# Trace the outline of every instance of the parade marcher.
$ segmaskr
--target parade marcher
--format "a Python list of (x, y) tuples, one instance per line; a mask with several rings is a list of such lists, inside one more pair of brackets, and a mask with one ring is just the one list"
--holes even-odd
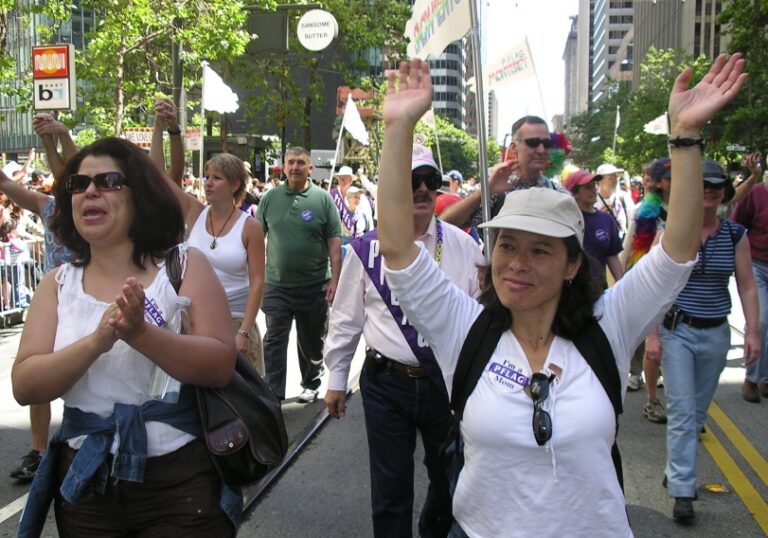
[[(189, 245), (200, 250), (208, 260), (224, 288), (230, 309), (231, 328), (234, 335), (237, 348), (263, 376), (265, 372), (261, 335), (256, 320), (262, 300), (264, 287), (265, 247), (264, 233), (261, 223), (247, 212), (239, 210), (249, 178), (244, 162), (233, 154), (219, 153), (204, 164), (204, 189), (207, 206), (175, 185), (172, 190), (181, 207), (188, 236)], [(171, 102), (164, 102), (156, 111), (156, 125), (167, 124), (172, 132), (175, 124), (176, 109)]]
[(456, 194), (462, 197), (465, 197), (466, 193), (463, 189), (463, 177), (461, 173), (457, 170), (451, 170), (446, 174), (450, 180), (449, 189), (451, 193)]
[[(491, 216), (495, 216), (503, 205), (505, 193), (532, 187), (557, 188), (553, 182), (542, 174), (549, 165), (549, 150), (553, 145), (546, 122), (538, 116), (523, 116), (512, 125), (512, 141), (507, 155), (512, 157), (490, 168), (488, 176), (489, 190), (491, 194)], [(475, 227), (483, 221), (481, 202), (483, 189), (479, 188), (459, 202), (447, 208), (441, 217), (444, 221), (462, 228)]]
[(296, 320), (297, 348), (303, 390), (297, 401), (305, 403), (316, 401), (323, 371), (323, 342), (327, 328), (328, 306), (333, 302), (341, 268), (341, 223), (338, 211), (329, 193), (311, 183), (309, 178), (312, 168), (309, 151), (300, 147), (293, 147), (286, 150), (284, 166), (287, 178), (285, 183), (266, 192), (259, 203), (258, 216), (267, 237), (267, 260), (264, 299), (262, 309), (265, 314), (267, 329), (264, 339), (265, 376), (278, 398), (285, 399), (288, 342), (293, 320)]
[[(225, 295), (208, 262), (198, 250), (181, 248), (184, 275), (178, 295), (167, 275), (164, 259), (182, 236), (183, 222), (179, 205), (158, 170), (140, 148), (120, 138), (106, 138), (86, 147), (68, 161), (55, 183), (56, 209), (50, 227), (73, 254), (73, 261), (47, 274), (35, 292), (12, 371), (13, 395), (21, 405), (64, 399), (63, 425), (51, 441), (32, 484), (20, 525), (19, 536), (39, 536), (52, 498), (59, 536), (171, 535), (188, 537), (233, 536), (241, 514), (242, 494), (223, 485), (201, 436), (199, 417), (191, 385), (221, 388), (232, 378), (236, 351), (229, 327)], [(158, 368), (183, 384), (176, 403), (153, 399), (150, 382)], [(177, 334), (164, 327), (178, 309), (179, 295), (189, 298), (187, 334)]]
[(713, 397), (730, 348), (730, 328), (727, 317), (731, 310), (731, 299), (728, 287), (730, 277), (734, 274), (746, 324), (744, 340), (744, 354), (747, 365), (757, 360), (760, 350), (757, 292), (751, 266), (749, 243), (743, 226), (717, 218), (718, 206), (728, 201), (735, 194), (730, 179), (721, 165), (705, 158), (702, 163), (704, 191), (703, 203), (704, 211), (698, 260), (685, 286), (666, 315), (660, 331), (663, 348), (662, 364), (667, 402), (667, 454), (664, 484), (674, 499), (673, 518), (680, 522), (687, 522), (694, 518), (693, 501), (696, 497), (698, 435), (704, 426), (708, 409)]
[[(46, 273), (71, 259), (71, 254), (56, 238), (49, 228), (55, 207), (55, 198), (36, 191), (26, 189), (0, 172), (0, 191), (22, 207), (38, 215), (41, 219), (44, 229), (44, 248), (43, 269)], [(23, 482), (32, 481), (47, 446), (51, 416), (50, 402), (30, 405), (30, 426), (32, 437), (32, 445), (30, 450), (22, 459), (22, 463), (9, 474), (13, 478)], [(33, 128), (41, 139), (46, 150), (46, 157), (52, 170), (61, 171), (64, 161), (76, 153), (77, 149), (65, 126), (48, 114), (37, 114), (33, 120)], [(56, 137), (61, 143), (64, 155), (60, 155), (56, 147)]]
[[(652, 161), (649, 170), (649, 175), (651, 179), (642, 202), (633, 212), (628, 231), (624, 239), (624, 249), (620, 255), (625, 271), (629, 271), (643, 256), (649, 252), (659, 231), (663, 230), (667, 219), (669, 198), (671, 190), (671, 160), (667, 157)], [(667, 420), (665, 407), (658, 398), (657, 385), (660, 376), (661, 352), (661, 343), (657, 327), (653, 327), (645, 339), (634, 352), (631, 362), (628, 390), (638, 390), (640, 386), (640, 370), (645, 374), (646, 394), (647, 398), (643, 408), (643, 416), (652, 423), (665, 424)]]
[[(338, 211), (342, 225), (342, 245), (347, 245), (354, 239), (360, 237), (365, 233), (368, 223), (373, 223), (373, 211), (367, 196), (361, 196), (359, 204), (355, 211), (350, 209), (346, 199), (349, 189), (354, 188), (352, 185), (354, 174), (350, 166), (342, 166), (336, 173), (337, 185), (331, 188), (329, 192), (332, 199)], [(362, 226), (358, 225), (358, 220), (361, 218), (365, 220)]]
[(669, 219), (660, 243), (629, 273), (601, 294), (595, 288), (582, 251), (583, 218), (572, 196), (553, 189), (532, 189), (508, 194), (499, 215), (483, 226), (498, 230), (490, 264), (484, 272), (480, 304), (451, 284), (424, 249), (413, 242), (412, 193), (407, 177), (414, 127), (432, 103), (433, 92), (428, 64), (417, 60), (399, 65), (399, 89), (395, 89), (395, 73), (389, 73), (383, 111), (384, 131), (378, 198), (380, 217), (378, 232), (386, 279), (406, 316), (434, 351), (448, 386), (452, 386), (457, 358), (470, 328), (485, 308), (503, 333), (488, 364), (468, 398), (461, 423), (465, 459), (453, 498), (454, 536), (631, 536), (625, 501), (611, 456), (616, 422), (614, 408), (593, 371), (571, 340), (590, 325), (602, 331), (615, 359), (623, 392), (626, 385), (630, 354), (652, 326), (659, 321), (687, 281), (696, 260), (703, 215), (700, 149), (693, 142), (701, 139), (701, 127), (735, 96), (746, 79), (740, 54), (719, 56), (703, 79), (689, 90), (693, 70), (687, 67), (676, 80), (669, 97), (670, 151), (674, 165)]
[(597, 184), (603, 177), (585, 170), (579, 170), (568, 175), (564, 185), (572, 194), (583, 216), (585, 225), (584, 236), (584, 250), (593, 257), (596, 262), (593, 269), (596, 277), (603, 287), (607, 287), (606, 278), (606, 266), (610, 271), (615, 281), (623, 277), (624, 271), (618, 256), (622, 249), (622, 245), (619, 236), (618, 227), (614, 219), (605, 213), (597, 211), (595, 207), (597, 196)]
[[(742, 390), (744, 400), (754, 403), (760, 402), (761, 396), (768, 398), (768, 189), (764, 183), (760, 182), (752, 188), (743, 201), (737, 205), (732, 216), (733, 221), (746, 227), (749, 241), (753, 273), (757, 288), (759, 304), (760, 335), (762, 335), (760, 355), (758, 361), (748, 364)], [(761, 153), (749, 155), (745, 162), (750, 174), (747, 181), (753, 183), (762, 175)]]
[(622, 188), (619, 184), (619, 177), (624, 171), (609, 163), (604, 163), (597, 168), (596, 173), (602, 177), (598, 185), (598, 193), (596, 207), (599, 211), (606, 212), (614, 218), (619, 228), (620, 237), (623, 239), (626, 235), (629, 223), (629, 212), (634, 206), (631, 195)]
[[(417, 431), (421, 436), (425, 452), (424, 460), (430, 481), (444, 481), (443, 469), (438, 466), (437, 452), (449, 432), (451, 415), (445, 384), (432, 352), (423, 342), (416, 331), (404, 318), (382, 277), (377, 235), (375, 230), (354, 241), (344, 261), (335, 301), (331, 312), (325, 350), (325, 361), (330, 373), (326, 402), (330, 415), (340, 419), (344, 414), (350, 365), (361, 335), (366, 338), (366, 359), (360, 381), (368, 440), (371, 480), (371, 500), (374, 537), (408, 537), (412, 535), (414, 488), (414, 452)], [(414, 232), (414, 239), (423, 243), (448, 277), (460, 289), (473, 297), (478, 293), (477, 268), (484, 261), (478, 245), (462, 231), (433, 217), (433, 211), (440, 174), (429, 149), (414, 144), (411, 166)]]

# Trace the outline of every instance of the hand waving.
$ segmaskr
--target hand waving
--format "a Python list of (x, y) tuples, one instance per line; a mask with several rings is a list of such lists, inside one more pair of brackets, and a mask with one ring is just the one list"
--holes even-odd
[[(383, 109), (383, 117), (385, 124), (401, 122), (414, 126), (423, 115), (431, 106), (433, 94), (433, 90), (428, 63), (413, 58), (410, 63), (401, 61), (398, 72), (392, 71), (387, 71), (387, 93)], [(397, 74), (399, 85), (395, 88), (395, 78)]]
[(693, 131), (698, 131), (721, 109), (735, 97), (746, 80), (748, 76), (744, 71), (745, 61), (739, 52), (731, 56), (722, 53), (714, 62), (709, 71), (700, 82), (692, 88), (688, 89), (693, 70), (689, 67), (685, 68), (675, 81), (670, 96), (668, 108), (672, 135), (689, 135)]

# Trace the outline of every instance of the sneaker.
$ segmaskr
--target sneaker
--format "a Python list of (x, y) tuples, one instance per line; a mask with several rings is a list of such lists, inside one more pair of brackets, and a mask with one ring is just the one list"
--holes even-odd
[(639, 374), (631, 374), (629, 377), (627, 388), (628, 391), (637, 391), (643, 384), (642, 376)]
[(33, 449), (26, 455), (22, 459), (22, 464), (10, 473), (10, 477), (23, 482), (29, 482), (33, 479), (42, 459), (42, 454)]
[(680, 523), (687, 523), (694, 519), (695, 516), (693, 506), (693, 499), (689, 497), (676, 497), (673, 509), (673, 519)]
[(644, 417), (651, 422), (655, 423), (664, 424), (667, 422), (667, 418), (664, 407), (658, 399), (648, 400), (644, 407), (643, 412)]
[(759, 403), (761, 399), (760, 393), (757, 384), (745, 379), (742, 389), (743, 399), (748, 402), (755, 403)]
[(298, 397), (297, 401), (301, 403), (311, 403), (317, 400), (318, 396), (318, 390), (310, 389), (306, 387)]

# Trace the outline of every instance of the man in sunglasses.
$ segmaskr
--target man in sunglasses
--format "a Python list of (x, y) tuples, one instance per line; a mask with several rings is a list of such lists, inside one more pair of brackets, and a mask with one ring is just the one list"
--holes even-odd
[[(506, 192), (536, 187), (557, 189), (554, 183), (543, 175), (543, 171), (547, 169), (549, 161), (549, 151), (553, 145), (546, 122), (538, 116), (523, 116), (512, 125), (512, 140), (507, 152), (507, 159), (491, 168), (488, 179), (491, 196), (491, 217), (495, 216), (502, 207)], [(481, 202), (482, 198), (481, 187), (474, 191), (460, 202), (446, 209), (441, 218), (445, 221), (460, 227), (474, 227), (483, 222)]]
[[(443, 470), (437, 463), (438, 451), (450, 428), (451, 415), (445, 383), (432, 351), (405, 318), (382, 276), (377, 232), (375, 230), (353, 241), (343, 264), (336, 297), (330, 317), (325, 349), (325, 361), (330, 373), (326, 403), (330, 415), (336, 418), (344, 417), (349, 371), (361, 334), (366, 340), (366, 358), (360, 379), (369, 449), (373, 530), (375, 537), (412, 536), (414, 487), (414, 451), (417, 431), (421, 433), (430, 483), (428, 495), (437, 495), (439, 491), (448, 492)], [(476, 267), (484, 260), (473, 239), (457, 228), (437, 220), (433, 215), (437, 191), (443, 180), (429, 149), (415, 144), (412, 156), (412, 181), (414, 216), (414, 234), (453, 283), (469, 294), (476, 295), (479, 290)], [(421, 514), (420, 529), (430, 523), (426, 514)]]

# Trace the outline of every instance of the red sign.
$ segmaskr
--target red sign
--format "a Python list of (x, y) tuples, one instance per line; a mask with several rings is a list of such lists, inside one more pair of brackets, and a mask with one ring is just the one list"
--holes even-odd
[(37, 79), (44, 78), (65, 78), (69, 77), (70, 47), (66, 45), (60, 46), (47, 46), (33, 47), (33, 78)]

